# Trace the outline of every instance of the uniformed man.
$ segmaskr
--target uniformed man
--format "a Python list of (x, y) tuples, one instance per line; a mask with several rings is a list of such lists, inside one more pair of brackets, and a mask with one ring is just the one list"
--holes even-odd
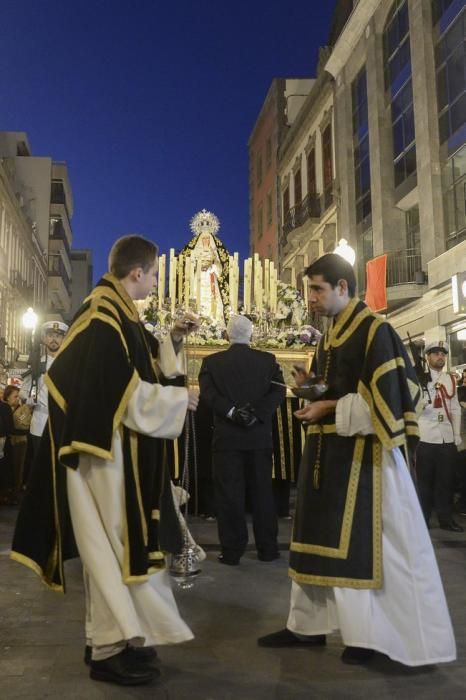
[(28, 403), (33, 409), (30, 427), (31, 444), (33, 457), (37, 454), (38, 446), (48, 418), (48, 391), (44, 379), (44, 375), (49, 369), (62, 343), (68, 327), (64, 322), (54, 320), (45, 322), (41, 328), (41, 341), (45, 348), (45, 354), (40, 357), (40, 367), (33, 366), (30, 373), (25, 378), (20, 391), (20, 398)]
[(436, 511), (440, 528), (455, 532), (462, 532), (463, 528), (453, 519), (453, 488), (458, 446), (461, 442), (461, 410), (458, 400), (455, 376), (443, 371), (449, 350), (448, 342), (442, 341), (432, 341), (427, 344), (425, 350), (430, 379), (424, 392), (424, 409), (419, 419), (420, 439), (416, 453), (416, 467), (419, 496), (424, 516), (428, 525), (432, 510)]

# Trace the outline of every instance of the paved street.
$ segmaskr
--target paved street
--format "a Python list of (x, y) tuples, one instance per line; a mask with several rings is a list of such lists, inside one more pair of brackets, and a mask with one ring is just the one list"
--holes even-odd
[[(159, 649), (162, 673), (161, 681), (151, 686), (126, 688), (91, 681), (83, 661), (83, 595), (79, 561), (68, 564), (68, 593), (64, 596), (48, 591), (30, 571), (10, 561), (8, 555), (16, 509), (0, 506), (0, 699), (96, 699), (149, 698), (157, 700), (293, 700), (353, 698), (412, 698), (456, 700), (465, 696), (466, 680), (466, 534), (456, 535), (433, 529), (432, 534), (455, 628), (459, 661), (445, 666), (408, 669), (379, 656), (367, 669), (344, 666), (340, 661), (341, 643), (338, 635), (331, 635), (326, 649), (270, 650), (257, 648), (256, 637), (284, 627), (288, 605), (289, 583), (286, 573), (287, 566), (286, 545), (291, 523), (281, 520), (282, 558), (272, 563), (259, 563), (252, 548), (239, 567), (226, 567), (217, 563), (218, 546), (215, 524), (193, 519), (192, 532), (208, 551), (208, 557), (193, 589), (176, 593), (180, 608), (195, 634), (195, 640), (186, 644)], [(466, 518), (458, 518), (465, 526)]]

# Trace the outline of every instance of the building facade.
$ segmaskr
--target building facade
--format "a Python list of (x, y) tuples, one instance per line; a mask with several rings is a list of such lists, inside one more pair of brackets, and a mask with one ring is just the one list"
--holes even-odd
[(323, 70), (322, 61), (327, 53), (322, 50), (316, 79), (300, 111), (279, 148), (277, 169), (278, 173), (280, 212), (279, 246), (281, 280), (299, 288), (303, 285), (303, 271), (311, 261), (323, 253), (334, 249), (336, 244), (336, 217), (334, 139), (333, 92), (331, 77)]
[(279, 264), (280, 198), (277, 177), (277, 162), (279, 147), (300, 110), (305, 99), (313, 83), (312, 79), (304, 78), (288, 79), (276, 78), (272, 82), (248, 142), (249, 162), (249, 226), (251, 254), (258, 253), (261, 258), (267, 258), (274, 261), (275, 265)]
[(359, 294), (364, 298), (367, 262), (380, 255), (387, 254), (387, 317), (405, 339), (407, 333), (425, 343), (434, 338), (449, 340), (451, 347), (450, 359), (453, 366), (466, 365), (466, 315), (454, 308), (452, 278), (466, 272), (466, 8), (464, 0), (338, 0), (329, 34), (329, 47), (321, 51), (317, 77), (294, 120), (278, 145), (277, 180), (278, 262), (282, 280), (301, 286), (302, 270), (319, 255), (333, 250), (338, 240), (344, 237), (355, 250)]
[(337, 214), (338, 235), (346, 237), (357, 252), (357, 270), (360, 293), (365, 293), (365, 262), (385, 252), (388, 256), (387, 280), (388, 302), (387, 316), (403, 337), (409, 332), (413, 337), (450, 340), (452, 365), (466, 364), (466, 318), (453, 312), (451, 276), (466, 270), (466, 77), (465, 28), (466, 9), (464, 0), (366, 0), (356, 4), (336, 41), (325, 67), (334, 80), (334, 102), (337, 181), (340, 198)]
[(71, 252), (71, 305), (69, 314), (66, 318), (67, 321), (71, 321), (77, 311), (80, 307), (84, 299), (88, 296), (92, 289), (93, 283), (93, 264), (92, 251), (88, 249), (73, 249)]
[(16, 356), (27, 352), (30, 338), (22, 326), (21, 317), (28, 307), (32, 307), (42, 320), (45, 316), (62, 319), (69, 314), (71, 306), (71, 271), (70, 254), (72, 235), (70, 220), (73, 212), (73, 202), (66, 164), (53, 162), (50, 158), (33, 156), (25, 132), (0, 132), (0, 356), (4, 365), (13, 363)]

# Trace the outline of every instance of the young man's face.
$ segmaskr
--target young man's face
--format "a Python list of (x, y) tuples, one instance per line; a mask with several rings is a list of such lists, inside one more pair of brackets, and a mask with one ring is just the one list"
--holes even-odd
[(146, 298), (151, 291), (155, 288), (156, 282), (156, 274), (158, 266), (158, 260), (156, 258), (153, 264), (146, 273), (142, 268), (138, 268), (138, 276), (135, 288), (135, 294), (134, 298), (141, 300)]
[(52, 330), (47, 330), (45, 334), (44, 341), (48, 351), (53, 354), (57, 352), (61, 345), (64, 337), (63, 333)]
[(309, 276), (309, 287), (308, 297), (311, 311), (324, 316), (333, 317), (338, 315), (347, 305), (349, 300), (347, 284), (345, 280), (340, 280), (334, 288), (329, 283), (325, 281), (322, 275)]
[(433, 369), (438, 371), (442, 370), (446, 362), (446, 353), (441, 350), (436, 350), (428, 353), (427, 356), (429, 366)]

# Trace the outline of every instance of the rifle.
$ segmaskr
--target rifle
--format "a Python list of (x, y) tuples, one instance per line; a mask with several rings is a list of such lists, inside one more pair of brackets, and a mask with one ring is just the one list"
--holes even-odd
[(39, 377), (46, 372), (46, 362), (42, 361), (43, 351), (43, 346), (41, 342), (41, 338), (40, 334), (35, 335), (33, 339), (31, 350), (28, 361), (28, 365), (30, 366), (31, 382), (31, 386), (29, 394), (36, 402), (37, 400), (37, 390)]
[(409, 347), (414, 363), (414, 368), (420, 385), (424, 393), (427, 393), (429, 397), (429, 403), (431, 403), (430, 396), (428, 390), (428, 384), (431, 380), (431, 375), (429, 370), (427, 369), (425, 360), (422, 356), (418, 348), (412, 340), (408, 332), (407, 334)]

